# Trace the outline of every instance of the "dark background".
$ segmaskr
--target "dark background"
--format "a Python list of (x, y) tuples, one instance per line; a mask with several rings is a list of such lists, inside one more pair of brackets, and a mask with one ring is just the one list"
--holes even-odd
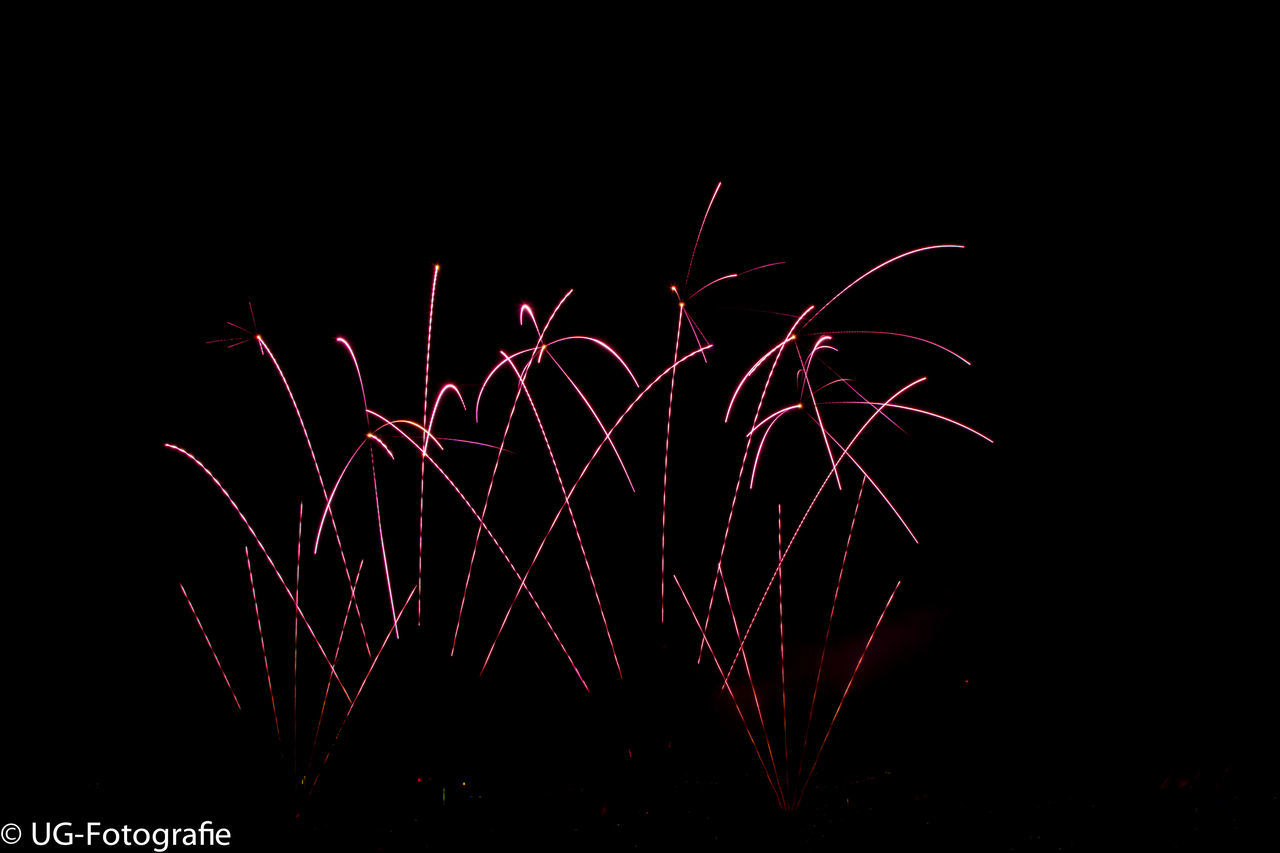
[[(518, 90), (473, 112), (442, 114), (335, 82), (306, 95), (282, 83), (232, 86), (196, 74), (123, 113), (87, 110), (83, 128), (128, 142), (87, 147), (90, 179), (57, 211), (85, 236), (58, 246), (13, 305), (21, 327), (12, 349), (15, 472), (8, 724), (20, 760), (5, 765), (6, 820), (70, 818), (171, 825), (212, 818), (241, 838), (395, 846), (548, 842), (598, 848), (692, 841), (933, 844), (972, 839), (1022, 850), (1092, 844), (1120, 833), (1186, 847), (1240, 840), (1275, 801), (1267, 692), (1275, 645), (1264, 617), (1275, 592), (1265, 557), (1246, 557), (1251, 502), (1235, 482), (1216, 398), (1231, 388), (1211, 297), (1194, 320), (1181, 313), (1219, 238), (1210, 227), (1170, 229), (1190, 184), (1159, 178), (1169, 155), (1128, 144), (1102, 113), (1071, 127), (1011, 96), (859, 120), (827, 100), (744, 112), (709, 131), (626, 111), (605, 118)], [(720, 422), (736, 378), (784, 332), (792, 315), (888, 257), (930, 242), (968, 246), (909, 258), (863, 282), (822, 315), (821, 328), (887, 329), (935, 339), (972, 360), (969, 368), (922, 344), (868, 336), (843, 337), (835, 362), (874, 400), (927, 373), (909, 401), (970, 423), (997, 443), (901, 416), (910, 437), (877, 423), (860, 457), (921, 537), (914, 546), (882, 503), (865, 496), (828, 664), (847, 673), (892, 584), (903, 583), (797, 814), (781, 815), (709, 664), (693, 665), (698, 638), (668, 578), (666, 624), (657, 623), (657, 540), (666, 385), (655, 388), (616, 436), (637, 487), (633, 495), (606, 450), (574, 501), (625, 675), (618, 684), (573, 538), (561, 527), (530, 580), (593, 688), (585, 695), (527, 600), (517, 606), (488, 671), (476, 675), (514, 581), (482, 541), (456, 656), (447, 654), (473, 529), (450, 492), (431, 480), (424, 615), (387, 647), (312, 797), (299, 797), (272, 726), (242, 562), (246, 535), (218, 492), (164, 441), (189, 448), (229, 487), (283, 568), (291, 562), (299, 499), (313, 535), (319, 492), (287, 396), (256, 347), (205, 343), (255, 321), (289, 375), (329, 483), (365, 429), (341, 334), (357, 348), (372, 408), (417, 420), (431, 264), (442, 264), (433, 335), (432, 384), (459, 382), (469, 405), (498, 352), (530, 345), (516, 311), (526, 301), (541, 319), (573, 287), (555, 329), (610, 340), (644, 383), (669, 362), (678, 284), (712, 190), (720, 182), (691, 283), (782, 259), (786, 265), (717, 285), (689, 304), (716, 348), (677, 378), (668, 561), (704, 607), (747, 419)], [(791, 416), (774, 431), (756, 491), (741, 501), (726, 566), (742, 573), (734, 594), (753, 603), (775, 544), (777, 502), (791, 531), (826, 463), (811, 424)], [(785, 568), (791, 722), (804, 697), (857, 481), (847, 474), (844, 491), (809, 522), (815, 532)], [(519, 565), (557, 488), (527, 411), (513, 425), (514, 455), (498, 477), (497, 529)], [(401, 444), (377, 469), (393, 576), (402, 597), (415, 571), (417, 464)], [(362, 459), (340, 505), (351, 557), (367, 560), (361, 602), (373, 636), (389, 623)], [(533, 387), (563, 468), (578, 470), (596, 429), (547, 371)], [(288, 754), (289, 603), (259, 559), (256, 578)], [(563, 356), (609, 422), (630, 399), (619, 369), (584, 346)], [(441, 433), (495, 441), (513, 386), (497, 378), (479, 422), (445, 403)], [(303, 595), (336, 631), (337, 566), (331, 540), (303, 570)], [(451, 447), (441, 459), (471, 497), (482, 496), (492, 451)], [(186, 584), (245, 708), (236, 712), (176, 586)], [(299, 706), (315, 707), (324, 670), (303, 632)], [(757, 671), (776, 665), (772, 597), (750, 646)], [(775, 378), (766, 412), (794, 401), (793, 362)], [(817, 708), (837, 698), (843, 680), (827, 676)], [(771, 685), (760, 696), (775, 726), (779, 696)]]

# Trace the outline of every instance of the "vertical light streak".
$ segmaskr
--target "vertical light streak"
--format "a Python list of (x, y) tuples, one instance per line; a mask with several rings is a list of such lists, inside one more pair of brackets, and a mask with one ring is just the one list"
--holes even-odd
[(782, 506), (778, 504), (778, 536), (777, 541), (779, 570), (778, 575), (779, 633), (780, 661), (780, 674), (784, 756), (783, 775), (788, 791), (790, 786), (789, 753), (787, 730), (785, 659), (784, 625), (783, 606), (783, 581), (781, 569), (782, 561)]
[(808, 326), (821, 313), (848, 290), (877, 271), (903, 258), (919, 253), (936, 249), (949, 248), (964, 249), (964, 245), (954, 244), (941, 244), (922, 247), (900, 254), (881, 263), (864, 273), (837, 293), (812, 315), (804, 326)]
[(246, 564), (250, 580), (251, 594), (264, 662), (264, 668), (270, 701), (272, 707), (273, 717), (278, 743), (282, 742), (278, 712), (274, 697), (264, 636), (261, 623), (249, 551), (246, 544), (245, 549)]
[(835, 477), (838, 490), (842, 491), (842, 485), (835, 460), (830, 448), (830, 440), (822, 420), (821, 410), (816, 399), (816, 395), (809, 379), (809, 364), (815, 354), (822, 345), (824, 341), (831, 340), (830, 336), (824, 335), (819, 337), (811, 351), (808, 359), (803, 361), (803, 370), (804, 384), (808, 388), (818, 422), (819, 428), (830, 463), (832, 467), (832, 472)]
[[(676, 371), (672, 370), (667, 414), (663, 466), (663, 482), (660, 530), (660, 624), (665, 622), (665, 543), (670, 441)], [(679, 301), (678, 306), (677, 324), (673, 360), (673, 364), (679, 360), (679, 351), (680, 335), (684, 313), (684, 301)]]
[(293, 592), (279, 571), (266, 548), (230, 494), (205, 465), (185, 449), (166, 442), (164, 446), (182, 454), (191, 460), (208, 476), (230, 504), (252, 537), (294, 605), (296, 611), (333, 674), (344, 694), (350, 697), (341, 679), (337, 674), (331, 659), (299, 605)]
[[(255, 337), (260, 347), (260, 351), (268, 356), (281, 379), (296, 415), (310, 455), (325, 502), (328, 504), (328, 493), (315, 452), (297, 402), (286, 377), (278, 361), (262, 336), (258, 333)], [(328, 515), (348, 583), (351, 584), (351, 576), (340, 537), (336, 520), (330, 508)], [(349, 344), (347, 344), (348, 351), (354, 356)], [(357, 608), (357, 620), (362, 619)], [(268, 562), (275, 568), (268, 556)], [(363, 395), (363, 385), (361, 379), (362, 393)]]
[(389, 604), (393, 618), (393, 631), (397, 639), (399, 638), (398, 625), (398, 619), (389, 571), (389, 564), (382, 524), (379, 494), (376, 473), (376, 460), (373, 454), (372, 446), (370, 446), (371, 475), (375, 500), (375, 513), (380, 545), (387, 585), (389, 600)]
[[(622, 676), (620, 664), (605, 614), (603, 606), (587, 555), (585, 547), (560, 470), (559, 466), (540, 415), (523, 375), (508, 358), (507, 363), (516, 374), (520, 389), (524, 394), (544, 442), (560, 490), (563, 497), (588, 576), (599, 610), (606, 635), (620, 680)], [(482, 675), (498, 641), (497, 635), (481, 668)], [(499, 637), (503, 627), (499, 627)]]
[[(451, 648), (450, 655), (454, 654), (466, 601), (466, 597), (483, 526), (503, 452), (510, 428), (521, 397), (520, 388), (517, 386), (503, 432), (481, 509), (477, 517), (480, 524), (476, 532), (471, 555), (469, 561)], [(545, 333), (561, 307), (573, 291), (569, 289), (563, 296), (552, 311), (543, 327), (539, 330), (531, 308), (527, 305), (522, 305), (519, 312), (519, 321), (522, 326), (524, 313), (528, 313), (532, 324), (539, 334), (531, 353), (542, 346)], [(531, 355), (521, 375), (522, 381), (535, 362), (535, 358)], [(477, 395), (475, 414), (478, 422), (480, 399), (484, 389), (484, 383)], [(495, 367), (490, 376), (499, 368)]]
[[(417, 584), (418, 596), (417, 600), (418, 626), (421, 627), (423, 549), (424, 533), (425, 487), (425, 471), (426, 467), (425, 456), (428, 451), (428, 436), (424, 433), (422, 449), (423, 458), (420, 465), (419, 535), (418, 548), (418, 580)], [(424, 372), (423, 423), (427, 423), (427, 410), (429, 395), (429, 373), (435, 293), (440, 269), (440, 265), (435, 263), (433, 273), (428, 312), (426, 352)]]
[(210, 639), (202, 624), (191, 600), (180, 582), (179, 587), (195, 619), (198, 628), (203, 636), (217, 666), (231, 694), (237, 710), (241, 710), (241, 706), (231, 685), (228, 677), (219, 659), (214, 650)]

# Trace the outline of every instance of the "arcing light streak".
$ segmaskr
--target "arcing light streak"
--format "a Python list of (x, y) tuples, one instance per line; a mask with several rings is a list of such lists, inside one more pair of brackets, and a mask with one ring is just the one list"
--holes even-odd
[(235, 703), (237, 710), (241, 710), (241, 706), (231, 685), (228, 677), (222, 665), (213, 648), (211, 641), (208, 636), (183, 585), (180, 582), (179, 587), (195, 619), (197, 626), (205, 640), (208, 647), (220, 672), (222, 675)]
[[(478, 518), (481, 527), (483, 527), (494, 485), (510, 428), (521, 397), (519, 388), (517, 386), (499, 445), (499, 451), (496, 456), (484, 499)], [(466, 601), (467, 594), (477, 552), (481, 530), (477, 528), (465, 578), (450, 654), (454, 654)], [(573, 292), (571, 288), (563, 296), (552, 311), (546, 323), (539, 332), (531, 353), (542, 346), (545, 333), (561, 307)], [(475, 416), (478, 424), (480, 400), (488, 380), (501, 367), (500, 363), (490, 373), (478, 392), (475, 408)], [(523, 314), (527, 311), (536, 331), (537, 325), (531, 309), (526, 305), (521, 305), (519, 318), (522, 326)], [(532, 355), (526, 364), (521, 379), (528, 373), (535, 361)], [(512, 563), (512, 568), (519, 574)]]
[(693, 292), (688, 298), (690, 301), (700, 293), (713, 285), (725, 280), (734, 279), (758, 270), (784, 264), (786, 262), (780, 261), (766, 264), (751, 268), (740, 273), (729, 274), (713, 280), (703, 285)]
[(809, 365), (819, 348), (823, 345), (824, 341), (832, 339), (825, 335), (818, 338), (807, 359), (803, 360), (803, 370), (804, 384), (809, 390), (811, 399), (814, 405), (818, 425), (837, 485), (837, 489), (842, 491), (842, 485), (825, 427), (822, 421), (821, 409), (818, 405), (809, 377)]
[(723, 182), (718, 182), (716, 187), (709, 202), (697, 235), (692, 251), (684, 285), (687, 288), (697, 248), (711, 208)]
[(302, 611), (293, 592), (277, 568), (261, 540), (240, 509), (225, 488), (205, 465), (185, 449), (166, 442), (165, 447), (177, 451), (191, 460), (208, 476), (230, 504), (258, 546), (294, 605), (297, 614), (307, 628), (309, 633), (344, 694), (350, 701), (350, 696), (336, 671), (332, 662), (306, 616)]
[[(849, 453), (850, 449), (870, 423), (879, 415), (887, 404), (919, 383), (926, 381), (924, 376), (904, 386), (888, 398), (885, 403), (877, 404), (877, 409), (864, 423), (847, 445), (842, 448), (840, 458), (848, 457), (860, 471), (903, 524), (908, 533), (918, 545), (918, 540), (892, 504), (876, 484)], [(738, 651), (730, 662), (729, 669), (731, 675), (736, 664), (737, 655), (742, 653), (746, 639), (750, 636), (757, 618), (778, 575), (780, 566), (771, 576), (761, 596), (745, 633), (740, 641)], [(832, 478), (832, 473), (828, 473), (816, 491), (793, 533), (783, 554), (785, 560), (817, 501)]]
[[(790, 791), (789, 751), (787, 732), (785, 657), (783, 600), (783, 581), (781, 568), (779, 568), (778, 577), (780, 673), (784, 758), (783, 775), (787, 790)], [(778, 536), (777, 540), (779, 567), (782, 565), (782, 506), (778, 504)]]
[[(521, 372), (507, 359), (508, 364), (516, 374), (520, 389), (525, 396), (543, 439), (559, 487), (569, 514), (570, 521), (576, 537), (592, 589), (597, 602), (605, 631), (620, 679), (622, 675), (620, 664), (597, 587), (578, 525), (560, 471), (557, 459), (553, 451), (544, 425), (526, 382)], [(482, 675), (493, 651), (492, 645), (481, 668)]]
[[(578, 486), (582, 481), (591, 465), (607, 442), (602, 440), (585, 463), (574, 483), (568, 490), (566, 499), (562, 502), (541, 540), (521, 579), (520, 586), (510, 603), (503, 621), (504, 625), (521, 592), (529, 592), (526, 582), (551, 534)], [(642, 398), (666, 376), (667, 372), (675, 369), (678, 365), (710, 348), (709, 346), (689, 352), (675, 363), (662, 371), (641, 390), (621, 414), (607, 432), (606, 438), (613, 433)]]
[(607, 436), (607, 430), (596, 410), (582, 390), (563, 366), (547, 348), (546, 354), (560, 371), (585, 405), (589, 413), (601, 430), (608, 438), (608, 442), (633, 493), (635, 492), (635, 487), (620, 453), (611, 436)]
[(823, 402), (822, 406), (839, 405), (864, 405), (877, 406), (915, 413), (935, 418), (963, 429), (988, 442), (994, 444), (993, 439), (965, 424), (932, 411), (903, 405), (886, 403), (883, 404), (859, 400)]
[(748, 437), (752, 435), (761, 427), (771, 423), (775, 419), (786, 413), (786, 412), (803, 408), (803, 403), (795, 403), (771, 414), (756, 423), (746, 434)]
[(963, 249), (964, 245), (954, 244), (939, 244), (917, 248), (901, 254), (887, 260), (872, 268), (844, 287), (814, 313), (805, 324), (807, 326), (820, 314), (837, 299), (851, 288), (872, 274), (890, 264), (903, 258), (919, 253), (936, 249), (951, 248)]
[(892, 336), (904, 338), (922, 342), (939, 349), (955, 357), (968, 366), (971, 366), (971, 362), (955, 352), (929, 339), (908, 334), (887, 331), (865, 330), (838, 330), (825, 333), (829, 336), (844, 334), (866, 334)]
[[(423, 411), (423, 422), (427, 423), (427, 408), (429, 396), (429, 372), (435, 295), (440, 265), (434, 264), (429, 303), (424, 378)], [(418, 572), (417, 593), (418, 624), (421, 628), (422, 586), (422, 566), (424, 530), (425, 486), (425, 471), (426, 463), (424, 458), (420, 464), (419, 536), (418, 545)], [(427, 438), (425, 433), (421, 452), (425, 458), (427, 451)]]
[[(713, 578), (712, 590), (709, 596), (707, 614), (703, 625), (704, 631), (708, 628), (718, 582), (724, 582), (722, 566), (737, 500), (750, 449), (750, 440), (748, 436), (734, 487), (724, 533)], [(765, 399), (784, 346), (788, 342), (795, 340), (795, 329), (813, 307), (809, 306), (795, 320), (779, 345), (772, 350), (775, 354), (766, 377), (752, 420), (752, 428), (758, 422)], [(733, 394), (736, 397), (747, 377), (745, 375)], [(748, 371), (748, 376), (757, 369), (762, 362), (763, 358)], [(700, 662), (703, 645), (699, 644), (698, 661)], [(731, 411), (733, 403), (732, 398), (728, 409)]]
[[(296, 415), (311, 457), (323, 497), (328, 505), (328, 494), (316, 455), (295, 397), (279, 363), (263, 337), (259, 333), (255, 338), (262, 352), (269, 357), (281, 379)], [(351, 585), (352, 580), (339, 533), (337, 522), (330, 509), (326, 514), (332, 526), (336, 543), (348, 584)], [(348, 343), (347, 348), (354, 360), (354, 353)], [(357, 620), (361, 620), (361, 616), (357, 608)], [(268, 556), (268, 562), (275, 568)], [(361, 379), (362, 394), (363, 396), (363, 384)], [(362, 633), (364, 629), (361, 621)]]

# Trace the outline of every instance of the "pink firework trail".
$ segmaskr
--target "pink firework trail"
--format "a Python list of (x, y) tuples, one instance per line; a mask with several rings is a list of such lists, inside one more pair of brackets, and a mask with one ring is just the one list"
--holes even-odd
[(183, 585), (179, 583), (179, 588), (191, 611), (202, 636), (205, 640), (213, 659), (231, 694), (237, 710), (241, 710), (241, 706), (231, 685), (228, 677), (213, 647), (210, 639), (201, 622), (192, 602)]
[(248, 548), (246, 545), (244, 551), (250, 582), (251, 594), (263, 658), (266, 681), (271, 704), (274, 724), (278, 743), (282, 740), (279, 722), (279, 717), (274, 697), (266, 648), (254, 583), (252, 567)]
[[(425, 457), (428, 451), (427, 436), (425, 432), (421, 451), (423, 455), (420, 468), (419, 525), (418, 548), (418, 574), (417, 589), (418, 593), (417, 606), (419, 627), (421, 627), (423, 546), (424, 536), (425, 479), (426, 465)], [(433, 273), (428, 312), (426, 351), (424, 373), (423, 412), (423, 422), (427, 423), (427, 408), (429, 397), (429, 376), (431, 349), (431, 342), (435, 296), (440, 266), (436, 263)]]
[[(852, 452), (857, 441), (878, 417), (903, 430), (890, 415), (916, 415), (948, 423), (990, 442), (990, 438), (970, 426), (936, 412), (895, 402), (903, 393), (925, 380), (918, 378), (882, 401), (869, 400), (820, 356), (834, 362), (833, 337), (843, 335), (868, 335), (894, 337), (926, 344), (969, 364), (967, 359), (933, 341), (907, 333), (869, 330), (805, 331), (844, 294), (876, 272), (916, 254), (947, 248), (964, 248), (957, 244), (930, 244), (888, 258), (855, 278), (815, 309), (812, 304), (798, 314), (781, 311), (765, 311), (787, 317), (791, 325), (781, 340), (766, 348), (759, 344), (754, 350), (766, 349), (740, 377), (728, 398), (723, 420), (727, 424), (746, 385), (764, 376), (754, 412), (745, 428), (743, 452), (732, 491), (704, 615), (696, 609), (675, 570), (666, 572), (669, 555), (674, 568), (682, 558), (668, 552), (677, 540), (668, 536), (668, 525), (678, 521), (674, 528), (692, 533), (703, 527), (698, 522), (674, 517), (672, 507), (682, 505), (673, 485), (701, 492), (705, 504), (706, 485), (693, 476), (687, 485), (683, 477), (672, 477), (674, 394), (678, 369), (687, 359), (701, 357), (706, 363), (710, 341), (699, 327), (681, 293), (688, 293), (689, 300), (706, 290), (757, 271), (782, 266), (781, 260), (716, 277), (698, 287), (692, 278), (697, 251), (722, 184), (716, 184), (696, 233), (683, 283), (669, 287), (677, 301), (674, 342), (670, 363), (642, 387), (631, 367), (617, 350), (600, 338), (581, 334), (552, 339), (549, 330), (572, 290), (566, 292), (540, 325), (530, 304), (520, 304), (517, 315), (521, 326), (527, 317), (536, 337), (531, 347), (500, 353), (501, 359), (484, 378), (475, 399), (475, 421), (479, 422), (479, 408), (485, 390), (496, 374), (510, 370), (515, 380), (513, 398), (497, 445), (468, 438), (436, 435), (437, 411), (450, 391), (467, 409), (458, 386), (450, 383), (439, 386), (433, 405), (430, 382), (435, 304), (440, 268), (434, 264), (427, 306), (421, 422), (384, 416), (371, 408), (355, 351), (344, 337), (336, 340), (348, 350), (358, 380), (365, 423), (363, 434), (349, 436), (355, 447), (331, 484), (327, 483), (300, 405), (278, 360), (252, 322), (252, 330), (229, 323), (243, 335), (218, 340), (232, 348), (253, 340), (272, 364), (283, 385), (304, 440), (324, 500), (313, 544), (313, 557), (317, 557), (326, 526), (332, 531), (346, 582), (347, 595), (335, 644), (328, 648), (315, 629), (325, 623), (309, 617), (300, 605), (300, 590), (304, 506), (299, 505), (295, 580), (291, 586), (280, 572), (264, 543), (230, 494), (206, 466), (187, 451), (172, 444), (166, 446), (186, 456), (206, 474), (227, 500), (292, 602), (294, 622), (292, 642), (292, 764), (298, 773), (298, 641), (300, 628), (305, 627), (328, 669), (302, 785), (311, 793), (346, 728), (356, 704), (392, 640), (400, 638), (399, 623), (415, 604), (418, 628), (423, 628), (424, 565), (447, 552), (442, 536), (449, 530), (442, 518), (433, 519), (433, 538), (425, 538), (427, 508), (425, 497), (428, 466), (448, 486), (477, 523), (449, 649), (450, 657), (455, 654), (481, 539), (485, 537), (518, 581), (479, 670), (484, 674), (515, 606), (526, 594), (587, 695), (591, 693), (586, 674), (579, 667), (528, 581), (561, 517), (567, 516), (579, 551), (617, 675), (622, 678), (619, 649), (606, 615), (605, 599), (587, 553), (581, 499), (575, 514), (574, 498), (589, 470), (606, 445), (616, 461), (631, 492), (637, 489), (625, 462), (616, 432), (647, 393), (665, 381), (669, 382), (664, 437), (661, 508), (657, 532), (659, 541), (659, 625), (665, 624), (665, 581), (669, 573), (698, 634), (698, 661), (706, 651), (719, 674), (721, 692), (727, 693), (780, 808), (788, 811), (799, 807), (853, 685), (902, 582), (898, 580), (883, 607), (850, 674), (811, 761), (808, 747), (828, 649), (832, 644), (834, 620), (864, 491), (869, 484), (914, 541), (919, 541), (904, 517)], [(828, 616), (814, 678), (813, 692), (795, 762), (791, 760), (787, 686), (783, 568), (803, 530), (808, 538), (817, 535), (822, 513), (812, 513), (820, 497), (843, 490), (841, 465), (848, 462), (861, 476), (829, 608), (819, 612)], [(778, 464), (788, 453), (805, 452), (827, 457), (818, 466), (827, 469), (785, 544), (783, 537), (782, 499), (763, 498), (770, 511), (777, 510), (776, 563), (767, 580), (748, 621), (740, 622), (734, 605), (726, 559), (730, 539), (735, 533), (735, 511), (739, 520), (734, 555), (739, 554), (737, 542), (744, 534), (741, 529), (758, 519), (760, 496), (754, 490), (765, 447), (775, 426), (788, 414), (799, 409), (817, 427), (818, 445), (805, 432), (803, 439), (784, 429), (771, 447), (769, 465)], [(510, 456), (511, 430), (523, 397), (550, 463), (560, 501), (545, 528), (537, 527), (539, 537), (528, 561), (518, 563), (511, 555), (515, 553), (494, 531), (502, 520), (493, 518), (495, 485), (503, 456)], [(391, 618), (380, 643), (372, 645), (358, 598), (359, 584), (366, 559), (360, 559), (353, 578), (334, 509), (336, 496), (350, 469), (367, 444), (374, 525)], [(599, 433), (599, 441), (577, 473), (561, 464), (570, 458), (564, 446), (554, 449), (548, 433), (557, 429), (541, 390), (544, 408), (538, 408), (532, 388), (535, 365), (543, 365), (545, 356), (569, 385)], [(385, 493), (379, 486), (377, 449), (386, 454), (385, 464), (395, 464), (397, 447), (405, 455), (396, 435), (408, 443), (419, 456), (418, 536), (416, 578), (403, 577), (413, 572), (412, 566), (402, 566), (393, 574), (390, 564), (397, 526), (384, 511), (394, 512), (396, 481), (384, 474)], [(577, 349), (568, 342), (588, 342), (622, 366), (637, 392), (611, 424), (585, 390), (593, 386), (576, 382), (570, 368), (577, 369), (569, 357)], [(766, 720), (762, 706), (775, 700), (762, 703), (755, 672), (771, 680), (772, 662), (762, 664), (761, 654), (771, 655), (770, 641), (765, 639), (750, 649), (757, 666), (752, 668), (746, 645), (776, 583), (777, 587), (778, 629), (778, 687), (782, 721)], [(460, 473), (449, 473), (441, 463), (447, 458), (443, 441), (483, 447), (496, 451), (482, 501), (473, 502), (459, 484)], [(249, 544), (244, 547), (257, 631), (277, 741), (282, 744), (282, 728), (274, 691)], [(342, 651), (353, 611), (368, 658), (357, 666)], [(791, 356), (796, 357), (796, 389), (789, 400), (769, 396), (784, 357), (783, 376), (790, 376)], [(729, 614), (729, 625), (714, 631), (717, 642), (732, 642), (733, 655), (713, 647), (711, 619), (719, 593)], [(184, 587), (178, 584), (238, 710), (240, 702)], [(741, 704), (742, 680), (733, 681), (734, 670), (740, 657), (757, 717), (751, 719)], [(523, 524), (546, 504), (536, 497), (522, 501), (516, 520)], [(334, 682), (348, 702), (334, 713), (326, 727), (327, 702)], [(851, 438), (840, 437), (848, 434), (843, 419), (852, 413), (856, 426), (859, 410), (849, 406), (866, 406), (870, 411)], [(797, 599), (793, 583), (793, 682), (797, 647), (795, 607), (803, 607), (803, 596)], [(744, 600), (741, 574), (732, 583), (748, 606), (758, 587), (753, 579)], [(857, 399), (827, 399), (835, 386), (848, 389)], [(694, 349), (681, 355), (681, 345), (686, 323)], [(734, 573), (746, 569), (750, 556), (743, 556), (741, 569), (736, 555), (730, 560)], [(747, 491), (740, 490), (749, 460), (752, 466)], [(799, 625), (815, 624), (815, 632), (824, 626), (801, 615)], [(323, 732), (331, 735), (323, 752), (318, 749)], [(798, 337), (813, 338), (812, 343), (802, 351)], [(774, 750), (773, 737), (781, 736), (780, 749)], [(397, 601), (396, 587), (408, 593)], [(773, 489), (777, 477), (763, 480)], [(315, 611), (317, 598), (314, 592), (309, 599)], [(793, 468), (796, 472), (811, 470), (802, 466)], [(769, 722), (777, 727), (771, 737)], [(834, 479), (836, 490), (826, 487)], [(343, 676), (355, 689), (349, 691)], [(381, 595), (366, 588), (367, 595)], [(822, 374), (813, 373), (815, 363)], [(828, 373), (836, 378), (827, 383)], [(769, 568), (765, 561), (761, 575)], [(432, 444), (440, 452), (432, 454)], [(779, 751), (783, 762), (775, 760)], [(752, 443), (756, 445), (752, 462)]]

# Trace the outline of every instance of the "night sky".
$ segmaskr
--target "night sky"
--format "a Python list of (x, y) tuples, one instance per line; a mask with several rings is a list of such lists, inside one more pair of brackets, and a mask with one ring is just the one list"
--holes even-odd
[[(749, 133), (736, 123), (721, 147), (688, 128), (655, 128), (641, 115), (572, 124), (528, 106), (459, 129), (342, 89), (278, 106), (270, 88), (226, 100), (203, 78), (178, 102), (159, 96), (128, 119), (157, 131), (92, 165), (83, 204), (65, 212), (86, 234), (58, 245), (12, 309), (10, 419), (27, 425), (9, 446), (11, 484), (6, 729), (24, 757), (5, 766), (5, 821), (67, 817), (170, 824), (213, 817), (240, 841), (341, 838), (392, 849), (537, 841), (595, 849), (666, 846), (679, 839), (831, 845), (981, 841), (1015, 850), (1089, 846), (1122, 832), (1170, 846), (1242, 839), (1276, 800), (1267, 683), (1274, 680), (1274, 641), (1261, 617), (1276, 591), (1269, 559), (1242, 544), (1256, 514), (1225, 460), (1222, 348), (1195, 329), (1215, 327), (1216, 307), (1186, 320), (1182, 295), (1214, 247), (1207, 231), (1170, 231), (1163, 186), (1123, 151), (1083, 143), (1042, 116), (1019, 122), (993, 102), (964, 115), (947, 106), (907, 121)], [(344, 603), (332, 533), (310, 557), (321, 493), (280, 377), (252, 343), (226, 349), (227, 320), (261, 332), (288, 375), (329, 485), (366, 430), (344, 336), (358, 353), (371, 409), (419, 420), (431, 267), (439, 263), (430, 384), (458, 383), (469, 409), (441, 404), (440, 434), (496, 443), (515, 388), (509, 373), (496, 375), (475, 423), (474, 396), (499, 354), (530, 346), (536, 334), (517, 320), (523, 302), (542, 320), (571, 287), (553, 331), (607, 339), (645, 384), (671, 362), (677, 299), (711, 191), (722, 182), (700, 241), (689, 288), (766, 263), (787, 263), (715, 285), (687, 304), (715, 348), (677, 374), (666, 561), (704, 608), (759, 380), (724, 425), (724, 407), (738, 379), (808, 305), (820, 304), (871, 266), (920, 245), (965, 244), (901, 260), (850, 290), (810, 329), (875, 329), (934, 339), (973, 363), (898, 337), (844, 335), (824, 358), (875, 401), (927, 374), (902, 401), (959, 419), (996, 443), (906, 413), (870, 426), (858, 456), (920, 537), (914, 545), (882, 500), (864, 494), (814, 725), (829, 715), (889, 591), (902, 581), (798, 812), (782, 816), (711, 664), (694, 665), (699, 636), (669, 576), (661, 625), (657, 583), (667, 382), (646, 396), (615, 436), (636, 491), (606, 447), (573, 502), (625, 678), (619, 682), (572, 531), (563, 519), (530, 581), (592, 688), (588, 697), (527, 598), (517, 604), (483, 678), (478, 673), (516, 581), (482, 539), (455, 655), (448, 655), (475, 526), (450, 490), (429, 472), (422, 628), (413, 604), (370, 679), (312, 796), (298, 797), (290, 754), (291, 605), (234, 514), (202, 472), (163, 444), (187, 447), (230, 489), (291, 581), (299, 500), (304, 506), (303, 606), (330, 648)], [(776, 557), (777, 503), (788, 537), (829, 463), (812, 421), (794, 412), (773, 429), (754, 491), (740, 499), (726, 561), (739, 618), (754, 605)], [(843, 492), (826, 494), (784, 568), (789, 726), (801, 725), (859, 477), (846, 462)], [(533, 418), (521, 408), (494, 492), (494, 530), (522, 567), (560, 498)], [(391, 623), (364, 450), (335, 502), (371, 637), (379, 641)], [(418, 460), (401, 439), (377, 463), (382, 522), (398, 602), (416, 575)], [(530, 384), (565, 476), (580, 469), (600, 433), (553, 367), (540, 365)], [(579, 341), (556, 354), (611, 423), (636, 392), (617, 363)], [(780, 746), (776, 599), (771, 592), (748, 648), (775, 746)], [(438, 458), (472, 500), (482, 500), (494, 451), (453, 444)], [(277, 746), (243, 558), (249, 544), (285, 741)], [(298, 704), (310, 735), (326, 670), (302, 629)], [(177, 587), (189, 591), (244, 708), (237, 712)], [(774, 377), (764, 414), (797, 401), (794, 352)], [(723, 656), (732, 630), (721, 603), (711, 636)], [(824, 409), (830, 429), (848, 438), (854, 414)], [(349, 637), (343, 648), (356, 684), (366, 655)]]

